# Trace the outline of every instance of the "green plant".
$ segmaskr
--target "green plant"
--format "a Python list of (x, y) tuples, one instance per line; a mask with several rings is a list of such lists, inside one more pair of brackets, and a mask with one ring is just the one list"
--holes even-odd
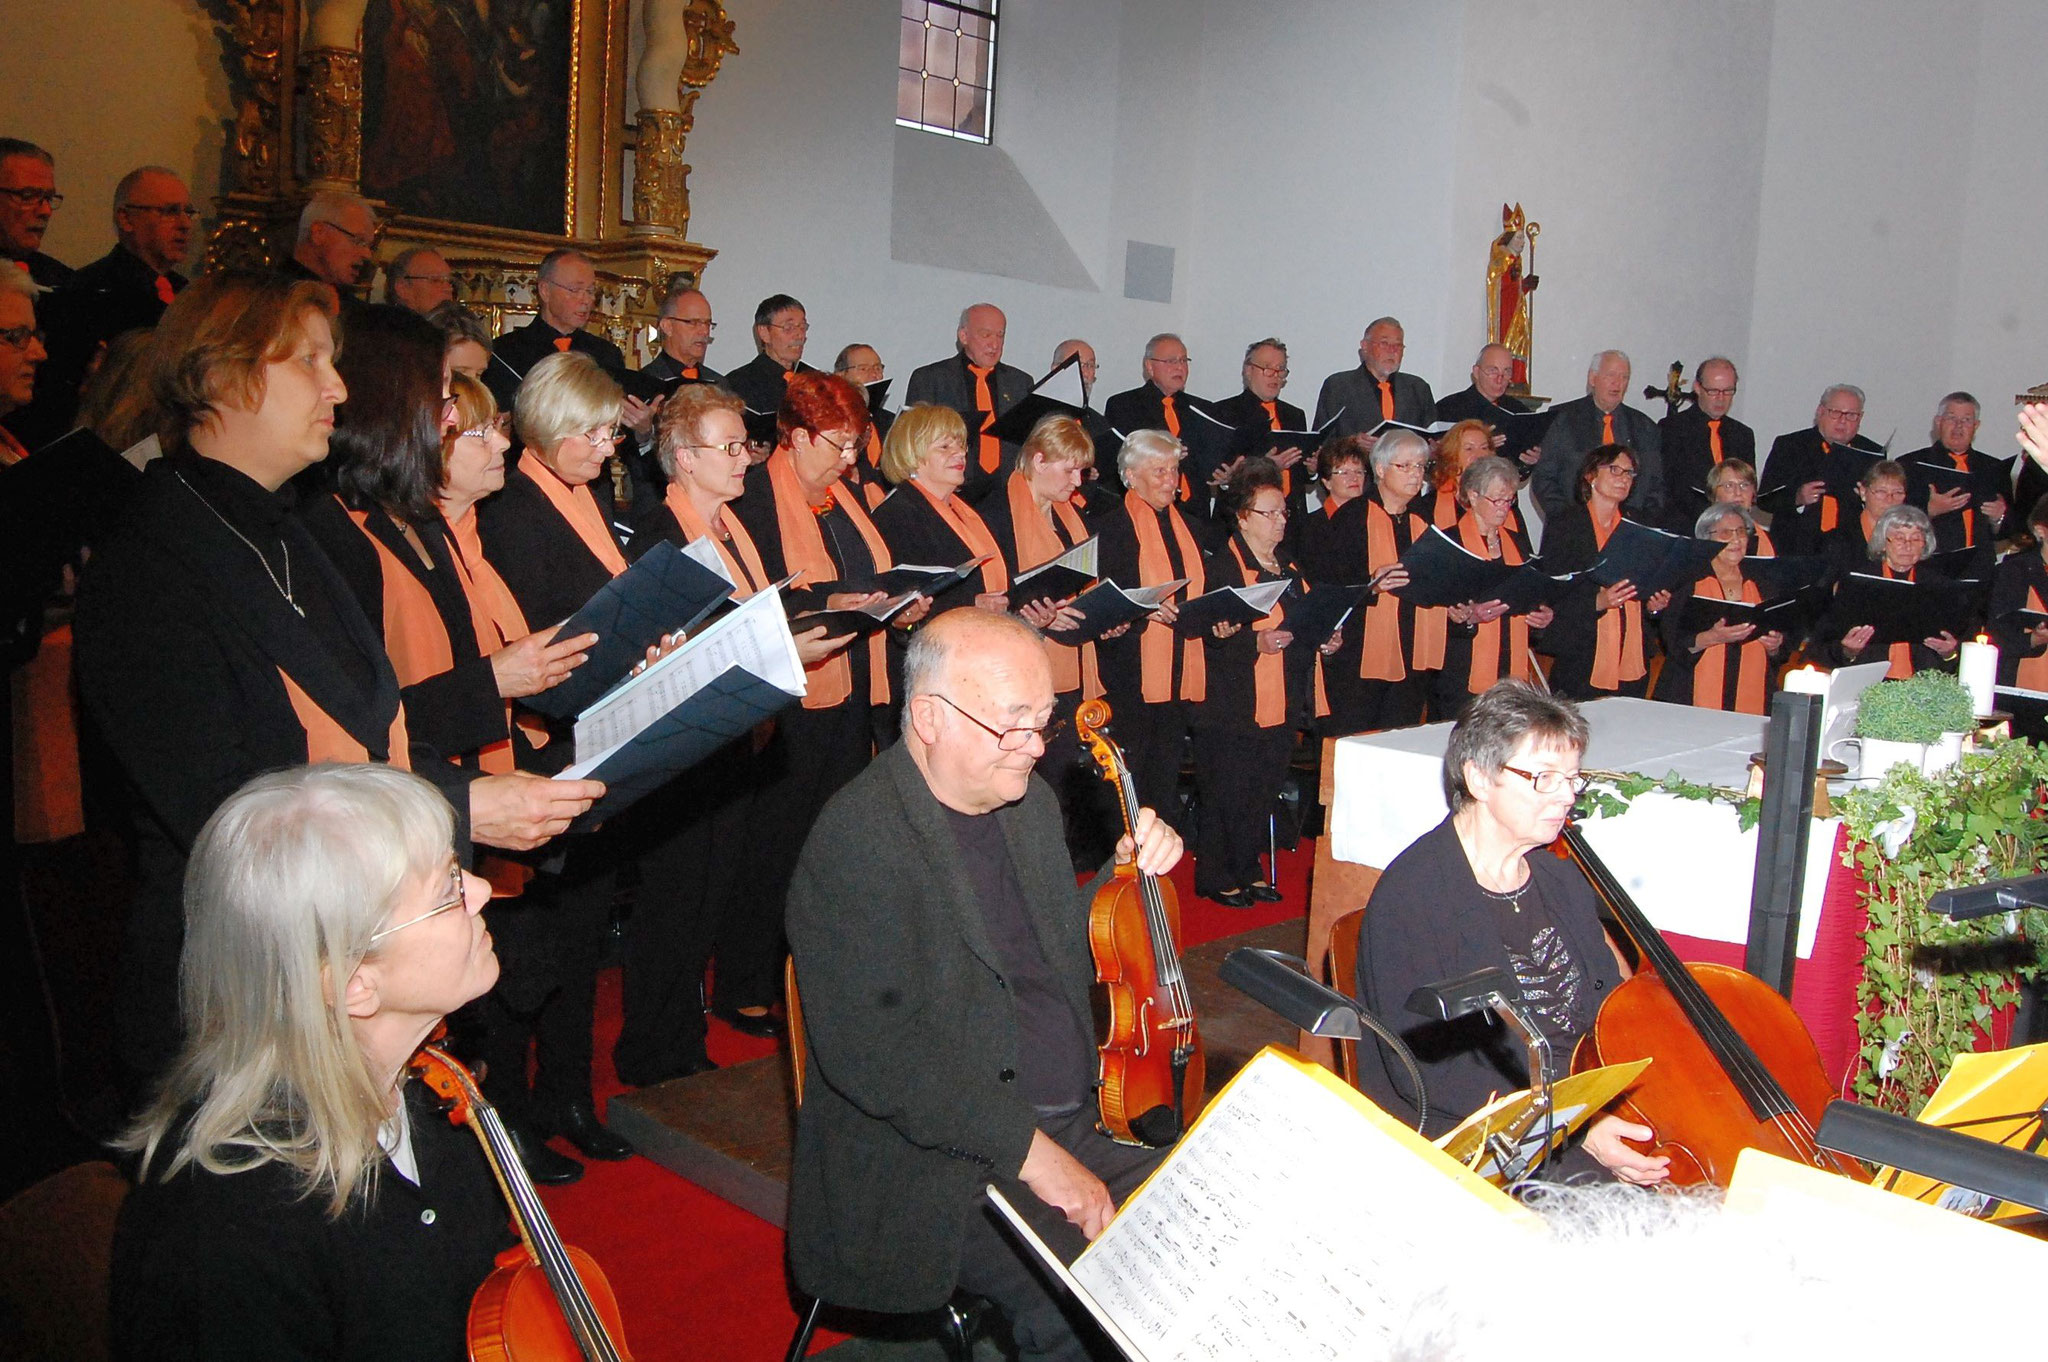
[[(1959, 1053), (1972, 1049), (1995, 1012), (2019, 1002), (2021, 984), (2048, 966), (2048, 912), (2034, 910), (1956, 923), (1926, 910), (1928, 898), (1941, 889), (2048, 870), (2048, 750), (2014, 739), (1965, 754), (1955, 766), (1931, 776), (1897, 765), (1873, 787), (1850, 792), (1839, 804), (1851, 836), (1843, 862), (1861, 872), (1868, 885), (1864, 973), (1858, 992), (1862, 1063), (1855, 1081), (1856, 1094), (1886, 1109), (1914, 1115)], [(1911, 682), (1875, 686), (1864, 696), (1865, 714), (1874, 693)]]
[(1898, 742), (1928, 744), (1940, 741), (1945, 733), (1969, 731), (1974, 725), (1974, 710), (1968, 692), (1955, 678), (1941, 671), (1919, 671), (1903, 680), (1881, 682), (1865, 691), (1861, 697), (1855, 731), (1857, 736)]
[(1760, 819), (1760, 801), (1741, 790), (1685, 780), (1675, 770), (1660, 778), (1653, 778), (1640, 773), (1589, 768), (1583, 772), (1591, 781), (1582, 801), (1591, 815), (1598, 818), (1618, 817), (1626, 813), (1635, 798), (1653, 791), (1696, 802), (1721, 803), (1730, 806), (1737, 815), (1739, 831), (1749, 831)]

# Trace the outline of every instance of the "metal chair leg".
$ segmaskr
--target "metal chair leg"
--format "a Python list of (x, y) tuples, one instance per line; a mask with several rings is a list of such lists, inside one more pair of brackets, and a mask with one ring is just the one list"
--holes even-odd
[(811, 1298), (804, 1312), (785, 1358), (785, 1362), (802, 1362), (818, 1323), (823, 1303), (820, 1298)]

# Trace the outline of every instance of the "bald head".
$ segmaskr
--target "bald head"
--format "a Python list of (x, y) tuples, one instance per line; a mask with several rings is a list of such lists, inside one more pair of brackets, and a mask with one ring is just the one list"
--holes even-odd
[(904, 741), (933, 794), (944, 806), (966, 814), (983, 815), (1023, 797), (1044, 743), (1035, 731), (1050, 722), (1054, 700), (1052, 673), (1043, 642), (1037, 631), (1018, 617), (963, 607), (935, 617), (914, 635), (904, 662)]
[(1055, 370), (1075, 356), (1079, 356), (1078, 365), (1083, 384), (1084, 399), (1091, 396), (1096, 377), (1097, 365), (1096, 353), (1089, 343), (1076, 337), (1061, 342), (1056, 348), (1052, 357), (1052, 366)]
[(1471, 371), (1474, 388), (1490, 402), (1498, 402), (1505, 393), (1513, 375), (1513, 355), (1504, 345), (1488, 344), (1482, 348)]
[(1003, 355), (1006, 332), (1006, 319), (1004, 313), (992, 304), (980, 303), (966, 308), (961, 315), (956, 336), (959, 348), (971, 364), (988, 369), (999, 363)]

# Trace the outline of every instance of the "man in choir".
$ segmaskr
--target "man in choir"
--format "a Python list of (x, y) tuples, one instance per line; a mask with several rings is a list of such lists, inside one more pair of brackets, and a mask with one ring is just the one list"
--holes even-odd
[[(856, 342), (844, 346), (835, 358), (832, 371), (866, 393), (869, 385), (882, 382), (886, 376), (885, 364), (875, 347), (864, 343)], [(870, 415), (873, 422), (874, 438), (877, 447), (886, 438), (895, 414), (878, 404), (870, 402)]]
[[(799, 1289), (835, 1305), (902, 1314), (937, 1309), (961, 1286), (997, 1303), (1025, 1359), (1097, 1357), (1083, 1342), (1032, 1261), (981, 1195), (993, 1182), (1062, 1259), (1072, 1260), (1162, 1156), (1161, 1150), (1116, 1144), (1097, 1131), (1087, 918), (1094, 886), (1075, 888), (1054, 793), (1032, 770), (1043, 753), (1055, 702), (1053, 674), (1040, 636), (1015, 616), (963, 609), (938, 616), (914, 635), (906, 656), (903, 737), (830, 800), (807, 841), (788, 896), (788, 930), (806, 1025), (807, 1070), (792, 1170), (788, 1228), (791, 1269)], [(1149, 809), (1140, 809), (1116, 856), (1156, 875), (1180, 860), (1181, 840)]]
[(72, 269), (40, 251), (41, 243), (53, 214), (62, 204), (64, 196), (56, 191), (53, 155), (32, 142), (0, 136), (0, 257), (26, 272), (39, 285), (53, 288), (69, 280)]
[(387, 268), (387, 293), (390, 301), (423, 315), (430, 314), (437, 305), (455, 298), (451, 267), (445, 257), (432, 247), (409, 247), (392, 258)]
[(1942, 398), (1932, 424), (1930, 445), (1900, 457), (1908, 475), (1908, 499), (1928, 510), (1937, 539), (1944, 549), (1988, 548), (2001, 532), (2012, 503), (2010, 476), (2005, 462), (1975, 450), (1972, 443), (1980, 424), (1980, 406), (1972, 394), (1958, 390)]
[[(8, 278), (0, 282), (0, 421), (29, 404), (33, 397), (38, 371), (48, 358), (43, 336), (37, 326), (36, 295), (40, 290), (30, 281)], [(10, 467), (29, 454), (4, 427), (0, 427), (0, 467)]]
[(714, 340), (716, 326), (708, 298), (694, 286), (689, 274), (679, 272), (672, 277), (655, 323), (660, 337), (660, 352), (640, 370), (662, 385), (664, 397), (686, 383), (720, 384), (723, 376), (704, 362), (708, 349)]
[(1097, 373), (1097, 359), (1094, 347), (1084, 340), (1072, 338), (1060, 343), (1053, 353), (1051, 367), (1055, 370), (1069, 359), (1078, 356), (1084, 399), (1092, 404), (1092, 395)]
[(1322, 384), (1314, 420), (1318, 430), (1336, 416), (1338, 420), (1335, 435), (1368, 434), (1383, 421), (1394, 420), (1424, 428), (1437, 420), (1435, 399), (1427, 381), (1399, 369), (1405, 352), (1405, 333), (1398, 318), (1381, 317), (1368, 324), (1360, 343), (1360, 367), (1330, 375)]
[(325, 282), (336, 290), (345, 308), (361, 301), (356, 294), (364, 269), (373, 256), (380, 225), (368, 202), (357, 194), (323, 189), (313, 194), (300, 214), (293, 253), (283, 268), (286, 275)]
[(1710, 471), (1730, 458), (1755, 467), (1755, 435), (1750, 427), (1728, 415), (1740, 380), (1732, 360), (1717, 355), (1701, 362), (1694, 372), (1693, 403), (1658, 422), (1664, 462), (1666, 508), (1661, 525), (1675, 533), (1692, 534), (1699, 515), (1712, 499), (1707, 480)]
[(1210, 487), (1220, 503), (1230, 472), (1247, 456), (1270, 455), (1281, 472), (1283, 497), (1291, 506), (1299, 504), (1298, 492), (1311, 470), (1294, 467), (1302, 460), (1298, 449), (1278, 446), (1263, 437), (1262, 432), (1305, 429), (1306, 421), (1303, 409), (1279, 399), (1289, 375), (1287, 346), (1277, 338), (1267, 337), (1248, 346), (1241, 370), (1243, 390), (1232, 398), (1213, 403), (1213, 412), (1240, 432), (1226, 465), (1190, 471), (1191, 482)]
[(1625, 444), (1635, 455), (1636, 483), (1622, 511), (1630, 518), (1652, 525), (1660, 524), (1665, 501), (1665, 485), (1659, 428), (1650, 415), (1625, 403), (1633, 368), (1627, 355), (1618, 350), (1603, 350), (1594, 356), (1587, 372), (1587, 396), (1558, 404), (1544, 438), (1543, 453), (1530, 487), (1547, 520), (1564, 514), (1576, 504), (1574, 493), (1585, 454), (1605, 444)]
[(1771, 516), (1771, 532), (1780, 554), (1818, 553), (1820, 543), (1843, 521), (1859, 514), (1855, 488), (1872, 461), (1886, 456), (1882, 447), (1858, 433), (1866, 404), (1862, 388), (1839, 382), (1825, 389), (1817, 405), (1813, 426), (1776, 437), (1760, 471), (1757, 506)]
[(956, 332), (956, 353), (947, 359), (923, 366), (913, 372), (904, 393), (904, 404), (931, 403), (950, 407), (961, 415), (969, 431), (967, 479), (960, 493), (973, 503), (998, 481), (1008, 452), (990, 431), (997, 418), (1021, 401), (1033, 387), (1033, 377), (1020, 368), (1002, 363), (1007, 325), (1005, 314), (992, 304), (978, 303), (963, 310)]
[(1472, 382), (1466, 389), (1438, 401), (1435, 410), (1436, 421), (1453, 423), (1469, 419), (1483, 421), (1495, 430), (1494, 450), (1515, 463), (1525, 481), (1540, 461), (1542, 452), (1539, 444), (1512, 453), (1508, 452), (1507, 418), (1527, 412), (1530, 404), (1506, 393), (1513, 376), (1514, 355), (1505, 346), (1491, 342), (1483, 347), (1470, 371)]
[(1079, 417), (1094, 446), (1096, 461), (1084, 473), (1082, 489), (1075, 494), (1074, 506), (1086, 512), (1092, 499), (1101, 504), (1111, 501), (1124, 490), (1114, 464), (1118, 441), (1106, 417), (1091, 405), (1097, 376), (1097, 357), (1093, 346), (1080, 338), (1069, 338), (1055, 347), (1048, 374), (1076, 356), (1085, 405)]
[(752, 333), (758, 353), (751, 361), (726, 375), (725, 382), (743, 400), (754, 421), (750, 423), (750, 436), (758, 427), (760, 419), (780, 411), (785, 386), (795, 374), (818, 371), (802, 362), (808, 331), (807, 314), (801, 302), (786, 294), (775, 294), (763, 299), (756, 309)]

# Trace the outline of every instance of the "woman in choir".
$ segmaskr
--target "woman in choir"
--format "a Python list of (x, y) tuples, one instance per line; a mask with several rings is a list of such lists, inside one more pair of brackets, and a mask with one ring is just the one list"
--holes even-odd
[[(1431, 699), (1431, 721), (1455, 720), (1475, 696), (1484, 693), (1504, 676), (1527, 682), (1534, 676), (1531, 635), (1553, 624), (1553, 607), (1547, 604), (1524, 614), (1510, 615), (1508, 606), (1499, 600), (1466, 603), (1449, 608), (1443, 667), (1435, 676)], [(1466, 465), (1457, 496), (1464, 509), (1451, 533), (1466, 550), (1484, 558), (1519, 565), (1534, 555), (1509, 521), (1521, 483), (1514, 463), (1490, 454)]]
[(1191, 709), (1207, 698), (1206, 656), (1202, 639), (1182, 636), (1176, 626), (1178, 600), (1191, 600), (1209, 588), (1209, 563), (1198, 539), (1176, 505), (1184, 446), (1164, 430), (1139, 430), (1128, 435), (1118, 456), (1119, 471), (1127, 489), (1120, 505), (1105, 508), (1097, 522), (1100, 574), (1126, 588), (1157, 586), (1184, 578), (1186, 585), (1148, 619), (1120, 637), (1103, 639), (1098, 646), (1102, 683), (1113, 712), (1118, 741), (1127, 758), (1140, 802), (1173, 823), (1180, 818), (1177, 796), (1183, 736), (1188, 732)]
[(449, 370), (481, 382), (493, 361), (490, 333), (481, 318), (457, 301), (450, 299), (439, 304), (427, 314), (427, 319), (442, 333), (446, 350), (446, 363)]
[[(1601, 926), (1597, 899), (1577, 869), (1553, 856), (1529, 854), (1556, 840), (1586, 782), (1580, 768), (1590, 729), (1575, 704), (1523, 682), (1505, 680), (1472, 700), (1449, 737), (1442, 773), (1449, 816), (1395, 858), (1374, 887), (1360, 928), (1356, 995), (1375, 1015), (1393, 1020), (1422, 1070), (1429, 1115), (1425, 1136), (1440, 1136), (1496, 1096), (1529, 1086), (1524, 1046), (1504, 1043), (1502, 1029), (1481, 1011), (1450, 1022), (1417, 1022), (1404, 1005), (1414, 988), (1493, 966), (1510, 970), (1555, 1056), (1568, 1055), (1627, 971)], [(1603, 1114), (1555, 1167), (1559, 1176), (1590, 1168), (1581, 1151), (1624, 1183), (1649, 1184), (1666, 1180), (1668, 1159), (1645, 1157), (1623, 1141), (1650, 1139), (1650, 1129)], [(1368, 1040), (1359, 1047), (1359, 1085), (1379, 1106), (1413, 1123), (1419, 1110), (1408, 1069), (1384, 1045)]]
[[(1625, 580), (1597, 588), (1589, 582), (1566, 592), (1556, 606), (1556, 618), (1546, 636), (1547, 650), (1555, 660), (1549, 683), (1560, 694), (1577, 700), (1610, 695), (1642, 696), (1646, 691), (1648, 650), (1646, 617), (1658, 614), (1670, 603), (1670, 591), (1659, 591), (1647, 600), (1639, 599), (1634, 583)], [(1634, 452), (1623, 444), (1606, 444), (1589, 451), (1582, 463), (1576, 486), (1576, 504), (1545, 527), (1544, 571), (1557, 575), (1593, 565), (1622, 517), (1622, 504), (1633, 489), (1638, 466)]]
[(178, 1043), (176, 980), (185, 857), (202, 825), (228, 794), (258, 772), (317, 760), (381, 761), (414, 766), (447, 794), (457, 809), (459, 841), (529, 850), (563, 831), (603, 790), (596, 782), (550, 782), (523, 775), (483, 775), (457, 768), (408, 734), (398, 683), (379, 636), (319, 544), (290, 510), (284, 483), (324, 459), (345, 386), (334, 366), (333, 293), (323, 285), (229, 270), (196, 280), (165, 313), (156, 334), (149, 380), (163, 420), (164, 457), (151, 465), (136, 490), (125, 532), (106, 541), (84, 575), (77, 624), (80, 693), (138, 798), (138, 882), (124, 949), (120, 1052), (128, 1080), (147, 1084), (170, 1059)]
[(1300, 540), (1300, 561), (1312, 581), (1339, 583), (1342, 579), (1337, 574), (1346, 570), (1340, 536), (1334, 532), (1340, 510), (1366, 493), (1369, 485), (1369, 451), (1359, 436), (1345, 436), (1327, 442), (1318, 455), (1319, 476), (1313, 494), (1314, 504), (1308, 507), (1297, 530)]
[[(1296, 729), (1309, 718), (1313, 647), (1293, 648), (1294, 636), (1286, 626), (1284, 603), (1254, 624), (1203, 638), (1209, 695), (1192, 710), (1194, 773), (1198, 796), (1196, 891), (1230, 908), (1281, 900), (1259, 858), (1267, 843), (1268, 818), (1286, 776)], [(1307, 588), (1300, 571), (1282, 548), (1290, 515), (1279, 469), (1268, 458), (1250, 458), (1231, 481), (1230, 502), (1234, 531), (1211, 563), (1218, 585), (1251, 585), (1287, 579), (1298, 592)], [(1321, 642), (1322, 652), (1334, 651), (1334, 638)]]
[(1872, 462), (1855, 484), (1861, 504), (1860, 514), (1853, 518), (1845, 519), (1822, 538), (1820, 550), (1827, 556), (1835, 576), (1867, 570), (1867, 564), (1874, 555), (1870, 547), (1876, 519), (1892, 508), (1904, 504), (1907, 496), (1907, 477), (1904, 467), (1895, 461), (1887, 459)]
[(873, 519), (896, 563), (948, 568), (976, 557), (984, 560), (975, 573), (932, 599), (932, 614), (967, 605), (999, 613), (1006, 611), (1009, 568), (980, 513), (958, 493), (965, 480), (967, 453), (966, 427), (960, 415), (950, 407), (921, 403), (906, 407), (892, 423), (882, 451), (881, 474), (896, 489), (874, 510)]
[[(1776, 688), (1777, 663), (1785, 649), (1785, 636), (1776, 629), (1757, 636), (1755, 623), (1723, 619), (1703, 630), (1689, 631), (1684, 622), (1684, 600), (1674, 596), (1674, 605), (1661, 616), (1665, 657), (1657, 685), (1657, 699), (1699, 707), (1762, 715), (1768, 712), (1769, 698)], [(1689, 598), (1763, 603), (1757, 584), (1745, 578), (1740, 564), (1756, 530), (1749, 510), (1732, 503), (1709, 505), (1696, 521), (1694, 537), (1719, 540), (1727, 546), (1711, 563), (1709, 573), (1690, 586)]]
[(1441, 434), (1431, 469), (1430, 518), (1432, 523), (1448, 531), (1455, 525), (1463, 510), (1458, 493), (1464, 470), (1477, 460), (1491, 455), (1494, 451), (1492, 427), (1477, 419), (1466, 419), (1456, 423)]
[(1757, 487), (1755, 470), (1747, 463), (1738, 459), (1726, 459), (1708, 472), (1705, 483), (1710, 502), (1715, 505), (1734, 505), (1750, 513), (1753, 529), (1747, 550), (1749, 556), (1769, 557), (1777, 555), (1776, 545), (1755, 507)]
[[(1858, 569), (1868, 574), (1919, 582), (1946, 581), (1937, 570), (1926, 566), (1921, 561), (1935, 551), (1935, 534), (1926, 512), (1917, 507), (1899, 503), (1877, 515), (1869, 529), (1868, 561)], [(1876, 630), (1873, 621), (1848, 618), (1839, 590), (1814, 630), (1813, 639), (1826, 666), (1844, 666), (1881, 660), (1870, 654)], [(1934, 668), (1953, 670), (1959, 648), (1958, 632), (1967, 626), (1960, 617), (1939, 633), (1914, 643), (1892, 643), (1882, 657), (1891, 663), (1885, 679), (1903, 679), (1918, 670)]]
[(1320, 724), (1324, 737), (1413, 725), (1421, 721), (1432, 677), (1443, 667), (1448, 615), (1442, 608), (1416, 609), (1399, 598), (1410, 578), (1398, 559), (1429, 526), (1424, 488), (1428, 463), (1428, 443), (1416, 432), (1393, 429), (1372, 447), (1373, 491), (1348, 503), (1331, 522), (1329, 538), (1335, 545), (1325, 581), (1371, 586), (1335, 651), (1323, 663), (1329, 711)]
[(194, 842), (186, 897), (187, 929), (180, 969), (186, 1038), (173, 1066), (119, 1145), (137, 1158), (136, 1186), (120, 1210), (111, 1257), (111, 1320), (115, 1354), (135, 1358), (462, 1358), (472, 1298), (512, 1239), (506, 1204), (473, 1135), (453, 1125), (407, 1064), (445, 1016), (488, 989), (499, 970), (481, 912), (490, 888), (460, 867), (450, 806), (428, 782), (390, 766), (317, 764), (262, 774), (225, 799)]
[[(1998, 685), (2048, 693), (2048, 494), (2036, 500), (2027, 515), (2026, 528), (2036, 543), (2034, 549), (2011, 552), (1999, 562), (1993, 578), (1988, 633), (1999, 649)], [(2015, 731), (2035, 741), (2048, 741), (2042, 722), (2043, 708), (2039, 703), (2015, 705)], [(2020, 610), (2042, 617), (2029, 623)]]
[[(863, 608), (885, 598), (869, 586), (895, 562), (848, 472), (864, 448), (870, 417), (861, 389), (834, 374), (798, 373), (786, 386), (773, 453), (745, 475), (745, 492), (727, 508), (754, 544), (771, 580), (802, 574), (785, 593), (795, 630), (806, 631), (802, 611)], [(754, 835), (743, 850), (745, 887), (775, 915), (776, 936), (771, 948), (745, 959), (734, 953), (721, 954), (718, 1015), (748, 1034), (776, 1035), (783, 1027), (770, 1011), (781, 984), (780, 915), (798, 853), (824, 803), (869, 762), (875, 748), (872, 709), (890, 704), (885, 638), (878, 631), (806, 666), (807, 691), (801, 703), (778, 715), (774, 736), (763, 751)], [(891, 630), (908, 629), (924, 617), (931, 603), (921, 598), (891, 620)]]

